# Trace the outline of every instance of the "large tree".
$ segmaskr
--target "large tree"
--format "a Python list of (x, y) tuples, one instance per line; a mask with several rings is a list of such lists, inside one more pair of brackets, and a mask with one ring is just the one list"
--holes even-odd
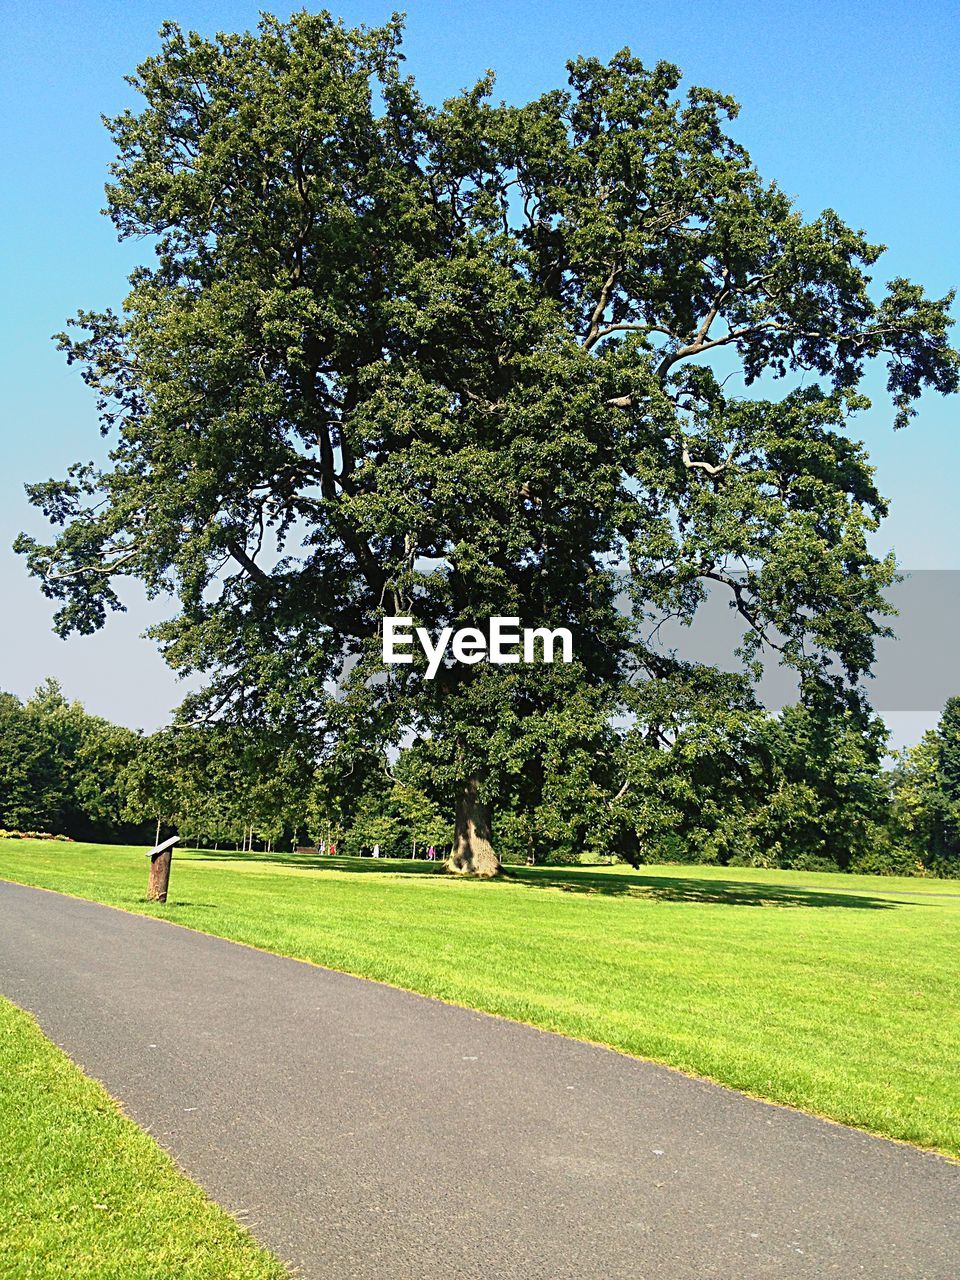
[[(265, 16), (256, 33), (205, 38), (166, 24), (159, 49), (130, 79), (142, 103), (108, 123), (117, 148), (107, 210), (121, 236), (152, 241), (157, 257), (134, 272), (122, 314), (81, 312), (61, 346), (97, 393), (111, 460), (31, 488), (32, 500), (63, 528), (51, 546), (19, 540), (46, 592), (62, 601), (57, 629), (91, 631), (117, 606), (116, 581), (130, 575), (179, 602), (157, 635), (170, 664), (208, 677), (186, 714), (268, 724), (304, 736), (348, 778), (369, 767), (389, 773), (393, 747), (413, 742), (428, 785), (457, 812), (453, 869), (496, 873), (489, 809), (504, 794), (559, 814), (567, 759), (596, 762), (585, 788), (615, 803), (630, 785), (630, 734), (642, 733), (649, 682), (676, 675), (678, 665), (643, 642), (643, 620), (662, 610), (691, 615), (709, 583), (729, 591), (752, 639), (770, 638), (807, 681), (845, 696), (870, 663), (890, 565), (871, 556), (865, 540), (884, 510), (863, 448), (846, 434), (868, 363), (883, 358), (899, 426), (923, 388), (956, 389), (957, 357), (947, 344), (948, 306), (902, 278), (875, 289), (869, 274), (882, 251), (829, 210), (808, 222), (725, 132), (738, 107), (729, 97), (697, 86), (682, 93), (676, 66), (645, 67), (625, 49), (609, 62), (573, 60), (567, 85), (518, 107), (493, 102), (489, 77), (436, 109), (424, 103), (401, 67), (400, 24), (349, 31), (327, 14), (296, 14), (287, 24)], [(573, 629), (573, 665), (446, 665), (428, 682), (423, 662), (384, 671), (379, 640), (384, 615), (409, 615), (426, 627), (481, 625), (494, 614)]]

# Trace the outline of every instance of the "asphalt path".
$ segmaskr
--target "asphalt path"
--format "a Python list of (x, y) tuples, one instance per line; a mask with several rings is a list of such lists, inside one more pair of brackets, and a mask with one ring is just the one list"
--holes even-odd
[(960, 1165), (763, 1102), (613, 1052), (139, 916), (0, 881), (0, 992), (36, 1015), (45, 1033), (112, 1093), (209, 1193), (309, 1280), (458, 1280), (601, 1280), (729, 1280), (888, 1277), (904, 1280), (956, 1280), (960, 1272)]

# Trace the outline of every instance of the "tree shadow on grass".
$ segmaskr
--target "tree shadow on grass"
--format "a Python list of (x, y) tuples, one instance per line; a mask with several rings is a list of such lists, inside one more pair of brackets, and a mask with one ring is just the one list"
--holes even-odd
[(796, 886), (684, 876), (628, 873), (592, 873), (582, 870), (546, 867), (542, 868), (511, 868), (511, 878), (517, 883), (531, 887), (590, 895), (639, 897), (658, 901), (745, 906), (788, 907), (834, 907), (882, 910), (908, 905), (845, 890), (819, 890)]
[(197, 902), (170, 898), (165, 905), (169, 907), (184, 908), (205, 911), (207, 910), (218, 911), (222, 909), (222, 904), (207, 902)]
[[(840, 888), (833, 890), (755, 882), (628, 872), (593, 872), (580, 868), (508, 866), (505, 870), (505, 881), (525, 888), (610, 897), (631, 897), (664, 902), (773, 907), (822, 907), (887, 910), (914, 904), (895, 902)], [(284, 853), (247, 853), (228, 851), (204, 851), (193, 854), (193, 860), (258, 863), (313, 870), (332, 870), (360, 874), (391, 874), (395, 876), (443, 876), (443, 863), (417, 860), (330, 857), (321, 855)]]
[(183, 900), (170, 895), (165, 903), (152, 902), (141, 895), (127, 900), (139, 907), (149, 907), (152, 914), (156, 914), (158, 918), (164, 918), (164, 912), (176, 908), (188, 908), (192, 910), (205, 910), (218, 911), (222, 909), (222, 904), (210, 902), (197, 902), (189, 900)]
[(444, 864), (440, 858), (433, 862), (424, 859), (366, 858), (343, 857), (314, 854), (297, 854), (279, 851), (269, 852), (257, 852), (190, 850), (190, 860), (194, 862), (221, 862), (254, 863), (313, 870), (334, 870), (358, 873), (381, 873), (388, 872), (394, 875), (405, 875), (428, 876), (442, 873)]

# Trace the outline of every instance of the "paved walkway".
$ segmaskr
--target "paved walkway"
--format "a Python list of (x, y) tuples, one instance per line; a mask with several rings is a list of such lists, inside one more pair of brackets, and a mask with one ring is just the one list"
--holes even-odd
[(884, 1277), (900, 1280), (956, 1280), (960, 1270), (960, 1166), (767, 1104), (608, 1051), (97, 905), (0, 881), (0, 992), (36, 1014), (45, 1032), (113, 1093), (209, 1192), (310, 1280), (474, 1280), (729, 1280)]

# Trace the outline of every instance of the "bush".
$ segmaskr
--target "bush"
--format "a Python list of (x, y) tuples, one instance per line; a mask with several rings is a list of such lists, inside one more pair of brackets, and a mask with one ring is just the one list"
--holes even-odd
[(913, 850), (903, 847), (885, 847), (881, 845), (860, 854), (851, 864), (849, 870), (854, 873), (863, 874), (901, 876), (922, 876), (931, 874)]

